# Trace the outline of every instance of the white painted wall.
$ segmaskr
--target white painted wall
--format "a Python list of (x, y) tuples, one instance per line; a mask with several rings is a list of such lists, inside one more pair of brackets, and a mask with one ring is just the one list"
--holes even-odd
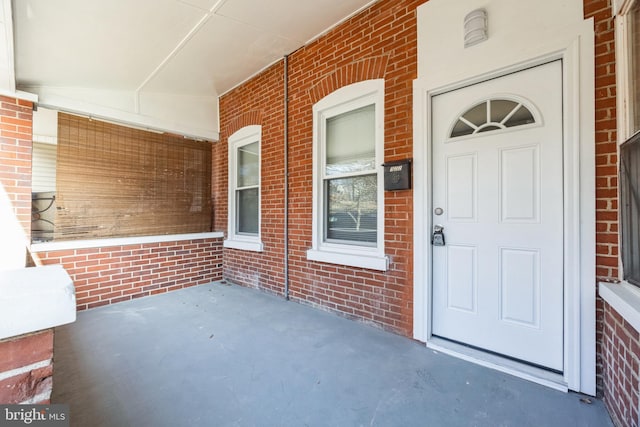
[(39, 142), (43, 143), (56, 144), (57, 142), (58, 111), (49, 109), (40, 106), (35, 110), (33, 111), (32, 126), (33, 140)]
[(208, 140), (218, 140), (218, 101), (216, 97), (157, 93), (144, 91), (140, 93), (139, 103), (140, 111), (142, 115), (159, 119), (172, 128), (182, 129), (195, 135)]
[(57, 145), (48, 143), (34, 142), (32, 150), (32, 192), (56, 192), (56, 167)]
[(26, 255), (26, 250), (29, 243), (21, 225), (18, 221), (16, 217), (12, 202), (2, 185), (0, 186), (0, 271), (16, 269), (25, 267)]
[[(544, 58), (562, 58), (564, 71), (565, 157), (571, 159), (565, 163), (565, 210), (565, 252), (569, 254), (565, 263), (567, 314), (565, 321), (566, 377), (568, 388), (595, 395), (595, 216), (594, 45), (593, 22), (583, 20), (583, 0), (542, 0), (534, 2), (507, 0), (431, 0), (418, 7), (418, 77), (414, 83), (414, 212), (427, 212), (431, 211), (430, 176), (430, 97), (434, 94), (479, 81), (538, 62)], [(428, 240), (430, 233), (429, 215), (415, 215), (414, 231), (414, 337), (422, 341), (430, 339), (430, 264), (431, 250)], [(488, 40), (465, 49), (463, 26), (465, 15), (478, 8), (486, 9), (488, 16)]]
[(56, 165), (58, 112), (54, 110), (39, 107), (33, 111), (32, 131), (33, 137), (32, 160), (32, 192), (52, 192), (56, 190)]
[[(593, 25), (582, 19), (583, 13), (582, 0), (552, 0), (530, 1), (498, 0), (469, 0), (461, 1), (431, 0), (418, 8), (418, 78), (433, 88), (522, 62), (546, 54), (570, 43), (585, 29)], [(486, 9), (488, 16), (488, 40), (465, 50), (463, 42), (463, 24), (465, 15), (478, 8)]]

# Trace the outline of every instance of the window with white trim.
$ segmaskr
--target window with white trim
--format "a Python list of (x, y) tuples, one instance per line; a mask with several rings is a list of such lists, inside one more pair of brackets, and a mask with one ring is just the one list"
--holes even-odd
[(621, 249), (623, 268), (623, 277), (630, 283), (640, 286), (640, 132), (635, 135), (623, 144), (620, 149), (620, 193), (621, 201), (620, 205), (621, 231)]
[(384, 80), (378, 79), (356, 83), (339, 89), (328, 95), (313, 106), (313, 231), (312, 248), (306, 253), (309, 260), (374, 269), (383, 271), (388, 268), (388, 261), (384, 253), (384, 199), (382, 174), (384, 122)]
[(229, 137), (228, 142), (229, 175), (228, 182), (229, 191), (228, 196), (228, 235), (223, 247), (254, 251), (262, 251), (263, 247), (260, 235), (260, 210), (261, 126), (252, 124), (237, 131)]
[(536, 120), (533, 112), (522, 102), (511, 99), (495, 98), (482, 101), (465, 111), (456, 121), (449, 134), (449, 138), (453, 138), (481, 133), (534, 124)]
[(620, 251), (622, 263), (623, 278), (628, 282), (640, 286), (640, 0), (625, 1), (618, 16), (619, 68), (620, 95), (622, 99), (622, 112), (620, 116), (619, 133), (622, 142), (620, 146), (620, 242), (621, 246)]

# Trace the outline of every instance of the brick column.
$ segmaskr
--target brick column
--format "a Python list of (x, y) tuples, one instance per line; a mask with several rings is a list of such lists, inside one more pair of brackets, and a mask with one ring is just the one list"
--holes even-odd
[[(615, 29), (610, 0), (584, 0), (584, 18), (593, 18), (595, 38), (595, 114), (596, 209), (596, 276), (598, 280), (607, 281), (618, 279), (619, 248), (618, 243), (618, 174), (616, 101)], [(596, 303), (596, 361), (598, 394), (602, 394), (604, 385), (603, 380), (603, 349), (604, 307), (605, 303), (598, 297)]]
[(52, 389), (53, 361), (53, 329), (43, 331), (12, 338), (0, 341), (0, 404), (49, 404)]
[(638, 427), (638, 414), (640, 402), (640, 388), (639, 384), (640, 370), (640, 334), (617, 312), (608, 304), (604, 304), (605, 315), (603, 336), (604, 384), (604, 401), (616, 425), (623, 427)]
[[(6, 245), (16, 245), (16, 243), (8, 243), (7, 235), (18, 236), (24, 232), (25, 241), (28, 242), (30, 238), (31, 222), (31, 179), (32, 157), (32, 102), (28, 101), (0, 96), (0, 195), (4, 204), (4, 209), (7, 209), (6, 202), (7, 197), (14, 216), (23, 230), (15, 230), (16, 226), (5, 219), (0, 226), (11, 227), (11, 229), (2, 229), (6, 241), (0, 243)], [(18, 251), (17, 257), (23, 256), (20, 252), (26, 256), (26, 248), (11, 248), (5, 248), (5, 253), (14, 253)]]

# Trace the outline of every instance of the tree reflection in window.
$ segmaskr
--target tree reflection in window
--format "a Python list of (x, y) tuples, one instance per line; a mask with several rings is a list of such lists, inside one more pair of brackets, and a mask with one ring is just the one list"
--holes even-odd
[(451, 132), (450, 137), (452, 138), (514, 127), (535, 123), (535, 119), (531, 111), (521, 103), (515, 101), (504, 99), (491, 99), (480, 103), (474, 106), (461, 115), (458, 119)]

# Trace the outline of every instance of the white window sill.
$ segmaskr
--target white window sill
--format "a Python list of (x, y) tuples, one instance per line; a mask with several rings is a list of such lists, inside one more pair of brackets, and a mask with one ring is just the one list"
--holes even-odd
[(41, 252), (63, 250), (68, 250), (120, 246), (178, 241), (217, 238), (221, 238), (225, 235), (221, 232), (206, 232), (204, 233), (174, 234), (170, 235), (142, 236), (85, 240), (58, 241), (42, 243), (35, 243), (31, 245), (31, 252)]
[(599, 282), (599, 295), (613, 308), (637, 331), (640, 331), (640, 288), (626, 282), (616, 283)]
[(389, 260), (387, 256), (371, 255), (358, 255), (339, 252), (333, 252), (310, 249), (307, 252), (307, 260), (316, 261), (349, 266), (383, 271), (387, 271), (389, 267)]
[(262, 241), (248, 241), (228, 239), (223, 241), (223, 247), (228, 248), (257, 252), (263, 252), (264, 249)]

